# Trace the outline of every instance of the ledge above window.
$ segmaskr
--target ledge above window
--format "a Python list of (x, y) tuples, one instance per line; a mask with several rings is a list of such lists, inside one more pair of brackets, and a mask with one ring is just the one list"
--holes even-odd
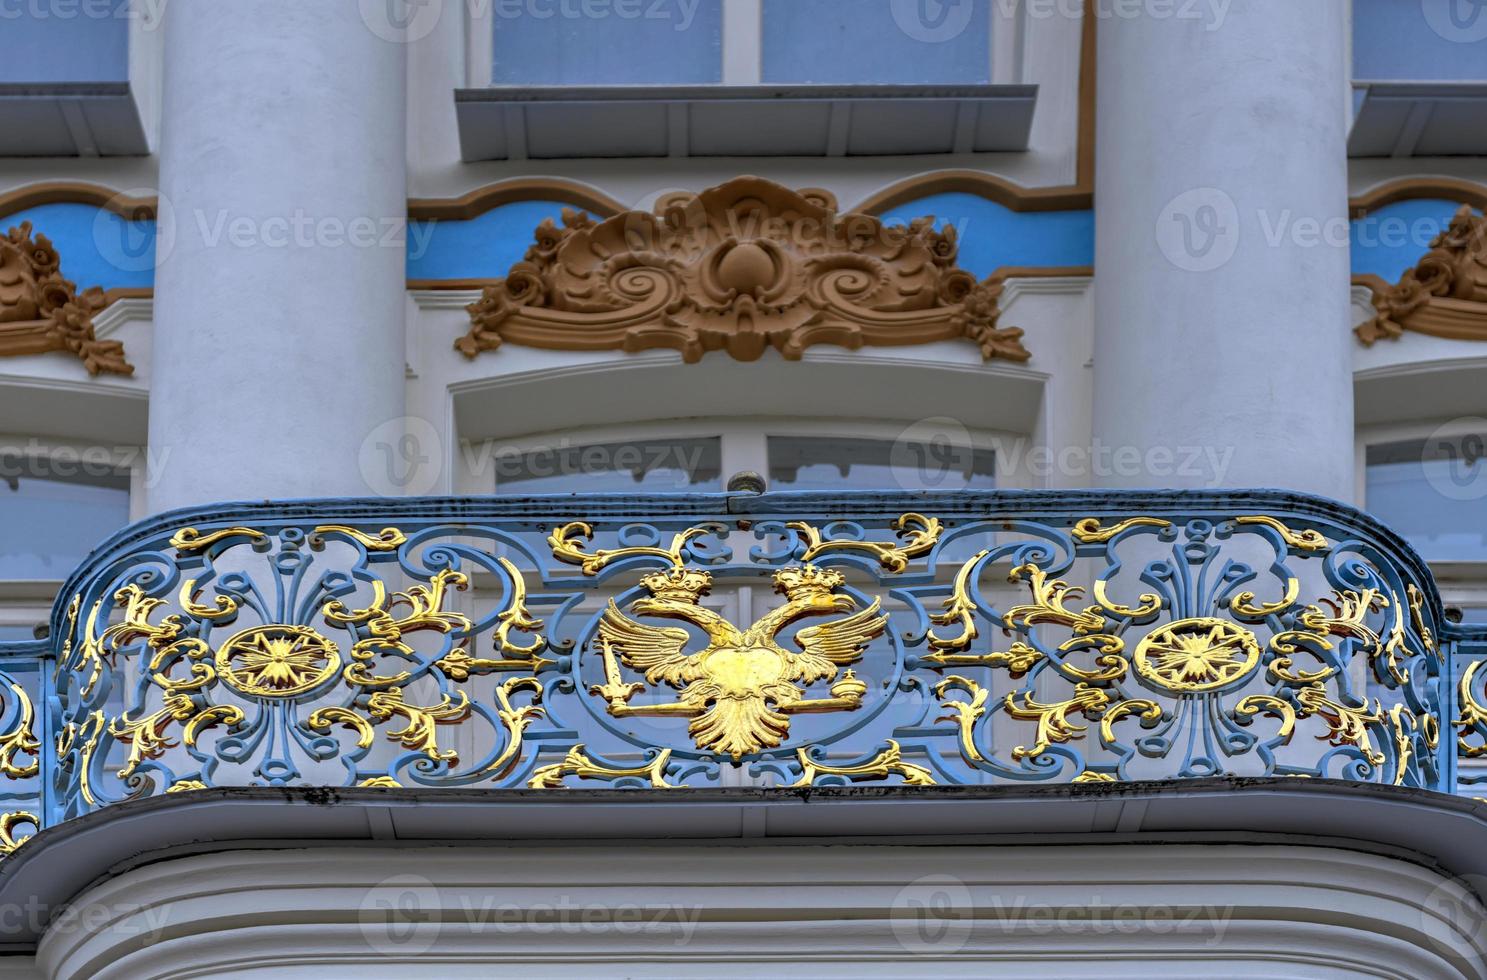
[(1348, 145), (1350, 157), (1413, 157), (1487, 154), (1487, 82), (1433, 82), (1393, 82), (1359, 85), (1356, 93), (1357, 109)]
[(465, 161), (593, 157), (776, 156), (857, 156), (1026, 151), (1037, 97), (1037, 85), (972, 84), (968, 85), (764, 85), (499, 87), (455, 90), (462, 156)]
[(116, 156), (149, 154), (149, 145), (136, 99), (129, 81), (104, 82), (0, 83), (0, 156), (13, 157), (44, 156)]

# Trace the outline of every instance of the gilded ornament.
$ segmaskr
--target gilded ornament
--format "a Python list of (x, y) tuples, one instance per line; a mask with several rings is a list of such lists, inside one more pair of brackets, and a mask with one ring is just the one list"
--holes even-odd
[(1268, 516), (1243, 516), (1235, 518), (1235, 523), (1240, 524), (1265, 526), (1277, 532), (1289, 548), (1304, 552), (1323, 552), (1329, 547), (1326, 537), (1314, 528), (1298, 532), (1276, 518)]
[(108, 374), (133, 375), (133, 367), (126, 359), (122, 342), (97, 339), (93, 320), (109, 303), (103, 289), (95, 287), (80, 291), (75, 284), (62, 276), (60, 254), (45, 235), (33, 235), (32, 224), (27, 220), (0, 237), (0, 357), (67, 351), (81, 360), (90, 375)]
[(555, 529), (547, 540), (556, 559), (581, 566), (583, 574), (592, 576), (614, 561), (637, 557), (656, 557), (665, 559), (674, 566), (681, 567), (686, 564), (685, 551), (688, 542), (703, 535), (719, 533), (720, 528), (714, 524), (689, 528), (676, 534), (669, 548), (640, 546), (598, 551), (590, 553), (583, 550), (582, 542), (593, 538), (592, 526), (583, 522), (571, 522)]
[(316, 690), (340, 670), (341, 656), (336, 643), (310, 627), (276, 624), (254, 627), (235, 634), (217, 650), (215, 661), (218, 674), (227, 684), (240, 693), (252, 697), (276, 699), (293, 698)]
[(1219, 619), (1201, 617), (1176, 621), (1154, 629), (1143, 638), (1136, 648), (1134, 663), (1139, 674), (1155, 685), (1175, 693), (1204, 693), (1231, 686), (1248, 676), (1260, 662), (1260, 647), (1253, 633), (1235, 624)]
[(631, 210), (597, 222), (583, 212), (564, 209), (561, 228), (549, 219), (539, 226), (526, 256), (468, 307), (471, 329), (454, 346), (469, 358), (508, 343), (562, 350), (679, 350), (688, 364), (710, 351), (723, 350), (739, 361), (754, 361), (772, 347), (788, 360), (798, 360), (810, 345), (828, 343), (848, 348), (911, 345), (962, 337), (977, 344), (985, 359), (1029, 360), (1020, 329), (1001, 326), (997, 302), (1004, 285), (995, 277), (980, 281), (955, 265), (957, 245), (955, 228), (936, 229), (932, 218), (918, 219), (901, 228), (864, 214), (838, 214), (830, 201), (755, 177), (741, 177), (684, 199), (673, 195), (658, 204), (659, 214)]
[(825, 539), (820, 529), (806, 522), (789, 522), (786, 526), (801, 533), (805, 537), (807, 546), (800, 558), (808, 563), (823, 554), (836, 551), (864, 552), (874, 558), (887, 572), (900, 573), (907, 569), (910, 560), (928, 553), (938, 541), (943, 529), (942, 521), (915, 513), (906, 513), (890, 522), (890, 527), (899, 533), (897, 542), (877, 542), (848, 539)]
[(315, 528), (313, 532), (314, 539), (322, 541), (327, 536), (335, 535), (345, 537), (358, 544), (368, 551), (377, 552), (394, 551), (407, 541), (406, 534), (396, 527), (383, 528), (377, 535), (369, 534), (356, 528), (344, 525), (322, 525)]
[(1081, 519), (1074, 524), (1071, 533), (1075, 539), (1083, 543), (1107, 543), (1115, 537), (1133, 528), (1144, 526), (1159, 528), (1171, 528), (1171, 521), (1159, 518), (1143, 516), (1122, 520), (1108, 527), (1104, 527), (1100, 519), (1093, 517)]
[[(0, 734), (0, 773), (11, 779), (23, 779), (38, 775), (40, 764), (40, 743), (33, 730), (34, 711), (31, 699), (20, 685), (10, 682), (9, 689), (19, 710), (15, 725), (8, 731)], [(19, 763), (16, 756), (29, 756), (31, 761), (27, 763)]]
[(811, 787), (822, 775), (835, 775), (854, 780), (881, 779), (891, 775), (901, 776), (904, 785), (915, 786), (935, 785), (935, 781), (927, 768), (903, 761), (901, 743), (889, 738), (886, 748), (871, 759), (860, 764), (842, 766), (832, 765), (813, 759), (808, 748), (802, 748), (797, 751), (797, 758), (803, 774), (793, 787)]
[(267, 541), (267, 535), (256, 529), (244, 527), (234, 527), (204, 534), (194, 527), (180, 528), (168, 543), (180, 553), (190, 553), (204, 550), (221, 541), (236, 537), (245, 537), (254, 542)]
[(629, 768), (620, 768), (601, 765), (587, 755), (584, 745), (578, 744), (571, 748), (562, 762), (538, 768), (529, 781), (529, 787), (535, 789), (552, 789), (563, 788), (565, 777), (572, 776), (587, 779), (599, 779), (646, 778), (652, 788), (665, 789), (676, 788), (664, 780), (671, 752), (668, 748), (659, 752), (651, 762), (644, 766)]
[[(699, 653), (686, 653), (693, 636), (682, 627), (656, 627), (630, 618), (611, 602), (598, 627), (606, 681), (589, 692), (604, 699), (614, 717), (645, 715), (690, 719), (688, 731), (699, 749), (719, 752), (734, 759), (780, 745), (789, 734), (789, 714), (851, 710), (860, 706), (867, 687), (848, 672), (838, 680), (839, 667), (858, 662), (869, 643), (883, 633), (888, 623), (878, 601), (847, 617), (800, 630), (795, 638), (801, 652), (786, 651), (775, 637), (802, 617), (852, 611), (856, 599), (836, 591), (845, 583), (840, 572), (807, 565), (779, 570), (773, 577), (775, 590), (788, 600), (743, 631), (700, 603), (713, 581), (707, 572), (677, 568), (644, 576), (642, 584), (652, 596), (635, 600), (630, 607), (635, 614), (681, 620), (702, 629), (710, 641)], [(680, 690), (680, 699), (670, 703), (631, 705), (633, 696), (661, 683)], [(817, 682), (832, 682), (829, 698), (807, 698), (805, 688)], [(647, 685), (622, 681), (620, 663), (644, 676)]]
[(0, 815), (0, 857), (8, 856), (29, 839), (30, 835), (18, 838), (15, 829), (26, 824), (39, 829), (42, 825), (39, 817), (27, 811), (14, 811)]
[(1072, 722), (1070, 715), (1081, 714), (1088, 718), (1098, 716), (1111, 702), (1104, 690), (1080, 683), (1075, 685), (1073, 696), (1065, 701), (1045, 703), (1037, 701), (1029, 690), (1006, 694), (1004, 701), (1005, 709), (1010, 718), (1036, 722), (1035, 742), (1031, 748), (1020, 745), (1013, 748), (1011, 752), (1012, 759), (1038, 758), (1053, 744), (1062, 744), (1081, 737), (1087, 726)]

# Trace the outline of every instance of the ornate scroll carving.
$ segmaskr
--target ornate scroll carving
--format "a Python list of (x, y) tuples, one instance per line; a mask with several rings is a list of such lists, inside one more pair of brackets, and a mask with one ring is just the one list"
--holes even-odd
[(1406, 329), (1444, 338), (1487, 340), (1487, 217), (1474, 213), (1469, 205), (1461, 206), (1445, 231), (1432, 242), (1430, 251), (1393, 286), (1375, 285), (1373, 302), (1378, 315), (1356, 329), (1357, 336), (1367, 346), (1382, 338), (1398, 339)]
[(865, 214), (840, 214), (824, 191), (792, 191), (759, 177), (741, 177), (699, 194), (664, 197), (654, 213), (629, 211), (598, 222), (585, 213), (565, 209), (562, 227), (544, 221), (525, 257), (469, 307), (472, 330), (455, 345), (469, 358), (507, 342), (552, 349), (583, 350), (673, 348), (695, 363), (707, 351), (724, 350), (738, 360), (756, 360), (770, 346), (792, 361), (814, 344), (899, 346), (963, 337), (978, 343), (986, 359), (1028, 360), (1020, 329), (1000, 326), (997, 301), (1003, 285), (993, 278), (981, 282), (955, 266), (957, 243), (953, 227), (935, 231), (932, 218), (919, 218), (906, 227), (893, 227)]
[(92, 376), (104, 373), (131, 375), (134, 369), (125, 359), (122, 343), (102, 340), (96, 338), (92, 318), (107, 305), (103, 291), (98, 286), (79, 292), (75, 284), (60, 275), (60, 255), (45, 235), (33, 234), (31, 222), (23, 222), (0, 238), (0, 356), (67, 351), (81, 359)]

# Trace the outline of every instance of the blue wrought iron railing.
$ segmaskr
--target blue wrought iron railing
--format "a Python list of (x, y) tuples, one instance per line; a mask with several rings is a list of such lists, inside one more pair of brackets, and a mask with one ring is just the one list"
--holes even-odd
[(1119, 782), (1228, 774), (1338, 778), (1457, 792), (1477, 780), (1469, 760), (1487, 754), (1487, 632), (1446, 624), (1428, 568), (1396, 535), (1361, 513), (1324, 500), (1277, 492), (1209, 493), (1007, 491), (945, 494), (798, 494), (303, 501), (209, 507), (166, 514), (126, 528), (92, 554), (64, 586), (46, 642), (2, 645), (4, 706), (0, 716), (0, 850), (41, 828), (131, 799), (222, 786), (293, 785), (522, 788), (988, 784), (1011, 782)]

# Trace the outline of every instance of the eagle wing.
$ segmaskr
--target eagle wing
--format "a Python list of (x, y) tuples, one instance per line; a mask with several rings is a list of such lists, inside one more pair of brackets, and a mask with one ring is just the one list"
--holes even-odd
[(664, 682), (678, 687), (691, 682), (702, 676), (697, 657), (686, 655), (683, 651), (692, 637), (688, 630), (680, 627), (660, 627), (641, 623), (624, 614), (611, 600), (599, 624), (599, 636), (619, 653), (623, 662), (632, 669), (643, 672), (648, 682), (653, 685)]
[(796, 635), (796, 642), (802, 649), (802, 654), (792, 654), (791, 659), (797, 679), (807, 683), (834, 675), (836, 666), (854, 663), (860, 658), (869, 643), (883, 633), (887, 626), (888, 616), (881, 612), (879, 599), (875, 599), (870, 606), (850, 616), (802, 629)]

